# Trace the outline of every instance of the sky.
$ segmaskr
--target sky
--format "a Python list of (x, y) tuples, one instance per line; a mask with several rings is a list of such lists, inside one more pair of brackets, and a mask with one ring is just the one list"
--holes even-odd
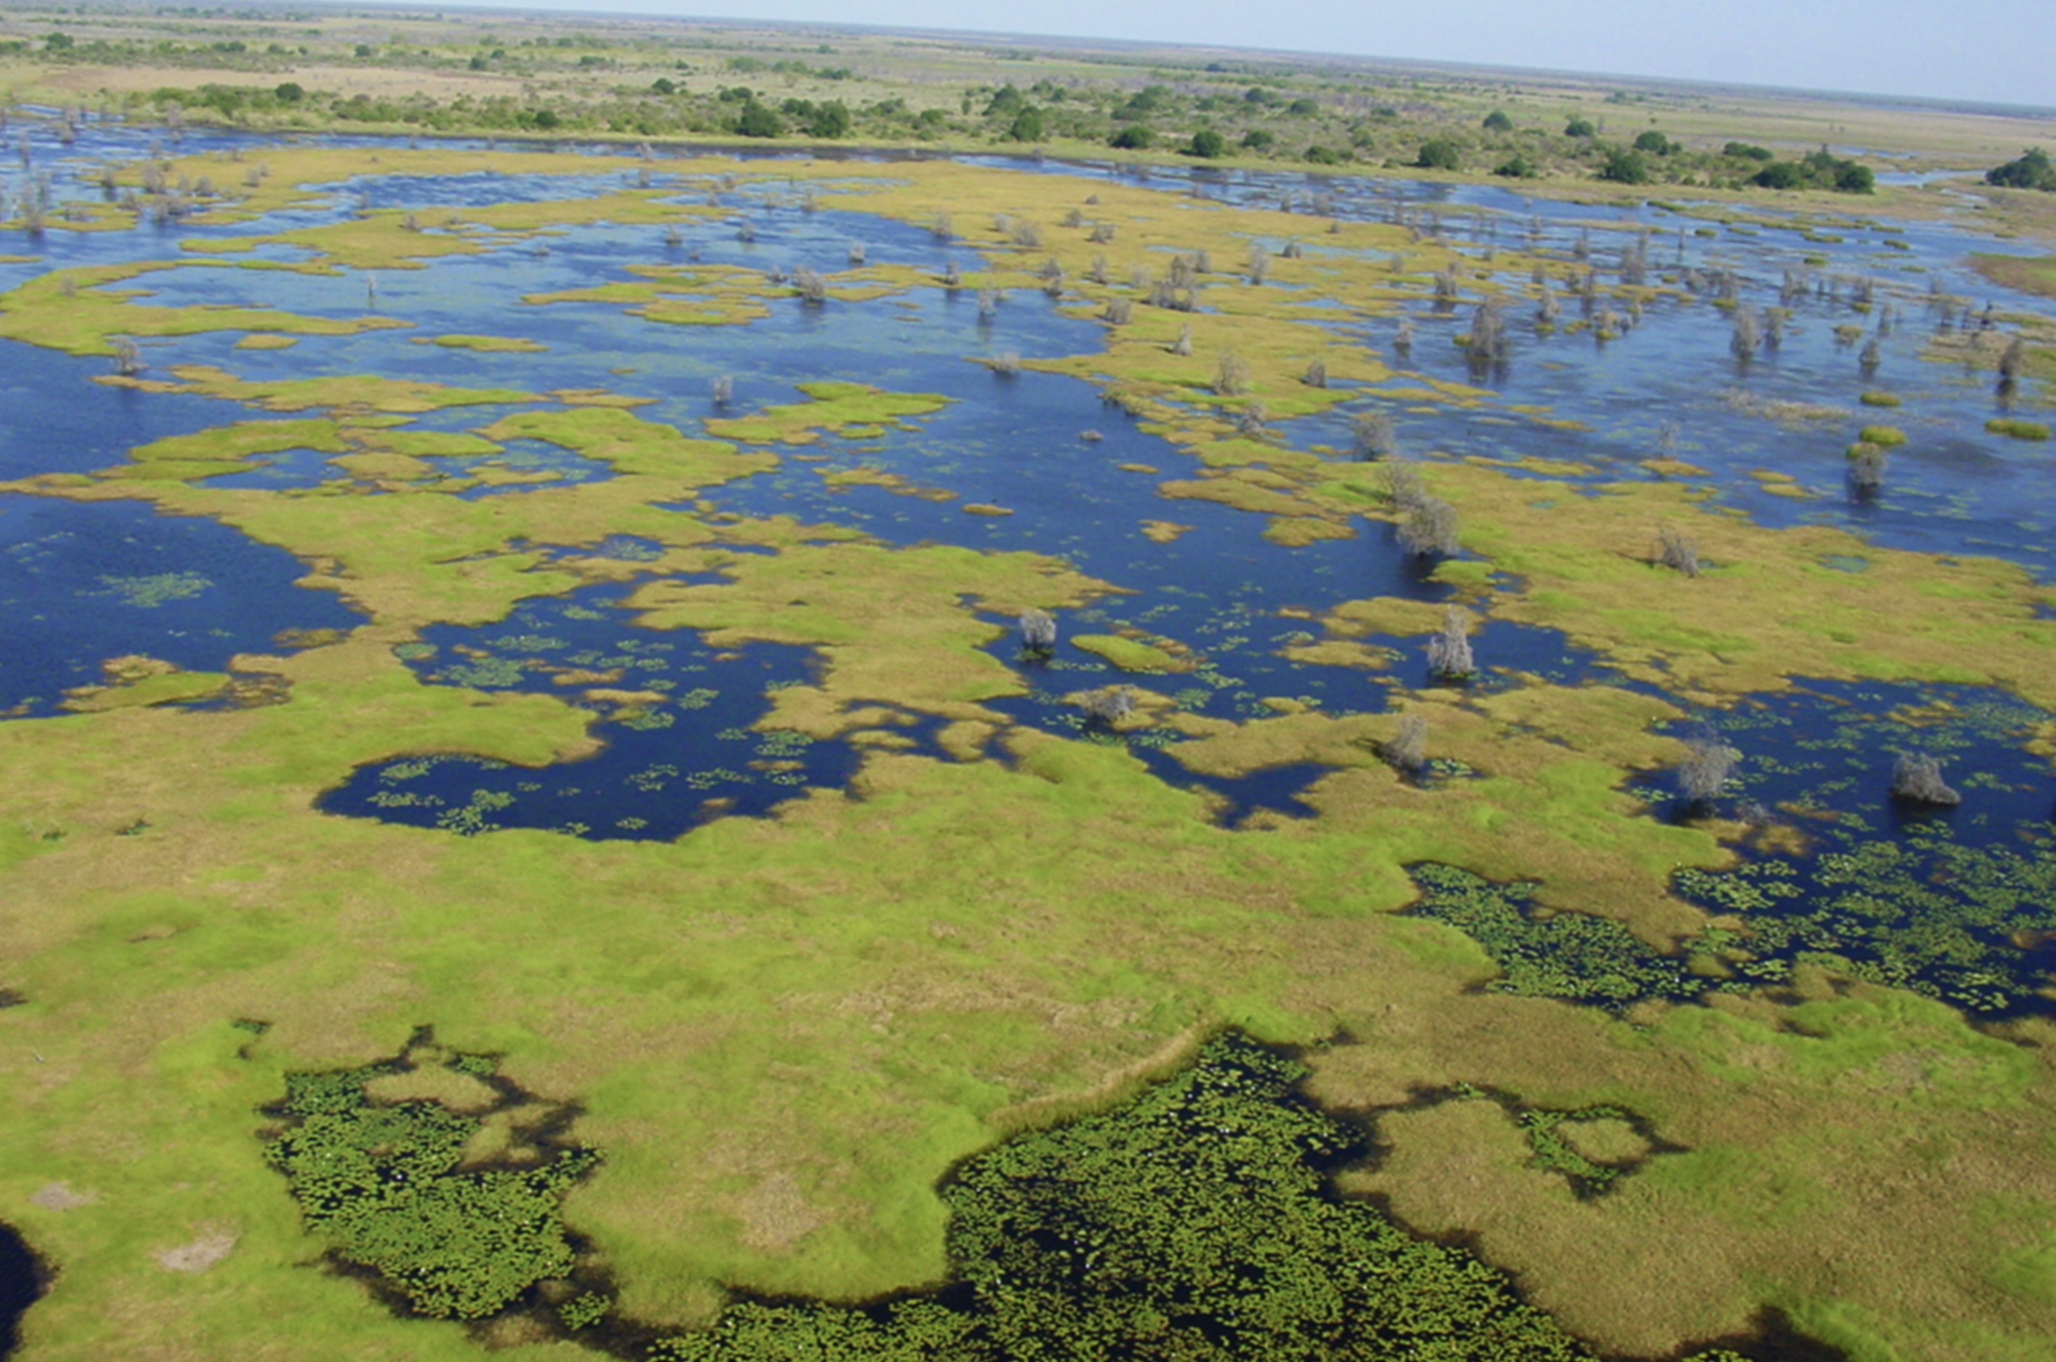
[(1642, 0), (1440, 0), (1402, 4), (1384, 0), (975, 0), (698, 0), (477, 0), (499, 7), (767, 20), (812, 21), (979, 32), (1110, 38), (1564, 70), (2056, 107), (2056, 0)]

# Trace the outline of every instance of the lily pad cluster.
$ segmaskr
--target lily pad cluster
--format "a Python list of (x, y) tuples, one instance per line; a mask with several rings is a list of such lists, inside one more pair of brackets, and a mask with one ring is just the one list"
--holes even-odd
[(1337, 1199), (1325, 1186), (1325, 1171), (1366, 1152), (1359, 1136), (1295, 1095), (1301, 1064), (1232, 1034), (1210, 1044), (1190, 1069), (1107, 1114), (1016, 1137), (963, 1165), (942, 1191), (950, 1210), (950, 1281), (924, 1293), (857, 1307), (749, 1300), (731, 1307), (711, 1331), (664, 1340), (652, 1355), (666, 1362), (812, 1357), (847, 1359), (1277, 1359), (1471, 1359), (1518, 1362), (1591, 1357), (1551, 1317), (1522, 1301), (1502, 1275), (1461, 1250), (1414, 1238), (1364, 1203)]
[[(309, 1230), (328, 1241), (337, 1260), (369, 1271), (421, 1315), (475, 1320), (500, 1312), (540, 1281), (568, 1276), (574, 1259), (561, 1222), (562, 1193), (597, 1162), (592, 1151), (570, 1148), (544, 1154), (525, 1166), (465, 1166), (465, 1150), (485, 1122), (428, 1099), (379, 1104), (365, 1086), (379, 1076), (403, 1071), (405, 1060), (348, 1070), (288, 1075), (288, 1097), (270, 1113), (292, 1123), (265, 1148), (269, 1161), (285, 1175)], [(476, 1063), (452, 1065), (460, 1072), (476, 1071)]]

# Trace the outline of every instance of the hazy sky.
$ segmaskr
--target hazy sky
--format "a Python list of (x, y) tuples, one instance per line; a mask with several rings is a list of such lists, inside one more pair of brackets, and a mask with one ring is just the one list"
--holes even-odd
[(1816, 89), (1915, 95), (2056, 107), (2056, 0), (1644, 0), (1441, 0), (1405, 4), (1376, 0), (860, 0), (853, 3), (811, 0), (479, 0), (525, 8), (819, 21), (986, 32), (1107, 37), (1754, 83)]

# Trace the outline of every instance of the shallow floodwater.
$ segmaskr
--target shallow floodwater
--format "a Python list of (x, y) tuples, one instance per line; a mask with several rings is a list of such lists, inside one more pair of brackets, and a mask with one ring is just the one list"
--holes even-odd
[(286, 631), (349, 629), (364, 619), (332, 592), (303, 590), (292, 585), (306, 570), (293, 556), (210, 520), (162, 516), (134, 502), (82, 503), (0, 493), (0, 618), (4, 618), (8, 645), (0, 654), (0, 710), (15, 717), (56, 713), (66, 689), (101, 684), (104, 660), (141, 654), (189, 671), (222, 671), (237, 653), (276, 651)]
[[(1065, 695), (1110, 684), (1150, 688), (1201, 714), (1250, 720), (1280, 697), (1342, 713), (1381, 710), (1391, 689), (1425, 683), (1420, 638), (1370, 637), (1392, 655), (1386, 670), (1299, 665), (1281, 650), (1320, 637), (1318, 617), (1341, 602), (1383, 595), (1442, 600), (1382, 522), (1353, 521), (1350, 536), (1287, 549), (1264, 539), (1262, 517), (1157, 491), (1197, 462), (1102, 403), (1091, 384), (1041, 373), (997, 377), (980, 360), (1096, 352), (1103, 327), (1019, 289), (983, 318), (972, 293), (920, 282), (873, 302), (768, 300), (768, 315), (739, 326), (668, 326), (607, 302), (523, 303), (524, 296), (629, 280), (631, 264), (844, 272), (850, 246), (931, 279), (974, 255), (919, 228), (835, 208), (831, 184), (810, 193), (769, 154), (734, 160), (732, 177), (651, 175), (658, 196), (723, 213), (663, 228), (602, 222), (500, 238), (418, 269), (307, 275), (214, 262), (298, 259), (291, 247), (209, 256), (225, 240), (347, 220), (360, 205), (437, 213), (498, 202), (544, 202), (633, 187), (636, 174), (363, 176), (326, 187), (327, 201), (243, 224), (64, 230), (0, 244), (40, 259), (0, 265), (0, 288), (63, 265), (163, 261), (132, 283), (162, 304), (264, 306), (328, 318), (399, 317), (412, 327), (303, 338), (286, 350), (236, 350), (237, 331), (145, 341), (150, 370), (209, 363), (254, 380), (369, 374), (530, 393), (593, 388), (650, 400), (637, 414), (697, 434), (702, 421), (799, 401), (794, 384), (831, 377), (947, 398), (941, 410), (885, 428), (778, 447), (779, 467), (702, 492), (691, 510), (849, 526), (890, 545), (944, 543), (1051, 554), (1116, 589), (1058, 618), (1062, 641), (1048, 660), (1022, 658), (1008, 619), (992, 616), (991, 656), (1018, 676), (1022, 693), (990, 704), (1016, 722), (1101, 741)], [(2051, 303), (1991, 286), (1965, 267), (1968, 249), (2009, 250), (1943, 222), (1879, 223), (1853, 198), (1844, 212), (1799, 219), (1775, 203), (1702, 211), (1680, 200), (1610, 208), (1530, 199), (1516, 189), (1188, 167), (1148, 171), (1156, 188), (1294, 211), (1306, 227), (1252, 244), (1329, 253), (1329, 219), (1402, 223), (1492, 269), (1517, 249), (1541, 254), (1563, 312), (1552, 334), (1515, 301), (1506, 363), (1475, 371), (1455, 344), (1476, 302), (1438, 313), (1422, 290), (1411, 351), (1396, 351), (1396, 321), (1330, 299), (1331, 327), (1389, 360), (1398, 374), (1332, 413), (1278, 424), (1276, 438), (1305, 451), (1345, 447), (1352, 412), (1391, 409), (1404, 445), (1419, 456), (1553, 460), (1548, 476), (1589, 483), (1660, 476), (1643, 462), (1668, 451), (1723, 503), (1763, 524), (1835, 524), (1882, 546), (2005, 557), (2045, 580), (2056, 577), (2056, 448), (1988, 433), (1985, 420), (2008, 409), (1985, 374), (1920, 357), (1943, 320), (1929, 292), (2050, 316)], [(535, 771), (449, 754), (408, 754), (352, 772), (323, 801), (329, 811), (473, 832), (520, 825), (604, 837), (670, 837), (710, 817), (762, 813), (810, 788), (847, 784), (861, 748), (755, 730), (774, 688), (808, 678), (808, 650), (768, 645), (714, 651), (690, 631), (637, 627), (617, 585), (524, 604), (498, 625), (428, 629), (406, 659), (428, 683), (561, 694), (593, 709), (599, 757)], [(210, 670), (283, 630), (346, 627), (357, 619), (332, 596), (291, 586), (299, 566), (221, 525), (156, 517), (139, 505), (0, 498), (0, 611), (25, 647), (0, 655), (0, 706), (42, 716), (109, 657), (136, 652)], [(2010, 731), (1955, 748), (1960, 769), (1979, 773), (1954, 814), (1910, 822), (1864, 783), (1916, 734), (1888, 723), (1848, 723), (1940, 692), (1814, 685), (1715, 717), (1737, 742), (1774, 715), (1783, 743), (1831, 743), (1850, 773), (1745, 759), (1737, 794), (1773, 807), (1820, 801), (1842, 814), (1832, 837), (2025, 846), (2047, 819), (2048, 777)], [(233, 403), (93, 385), (108, 364), (7, 343), (0, 476), (85, 472), (117, 463), (132, 444), (242, 418)], [(1300, 794), (1325, 768), (1289, 766), (1228, 780), (1195, 776), (1178, 759), (1178, 735), (1150, 728), (1120, 738), (1164, 781), (1209, 792), (1231, 825), (1259, 808), (1303, 816)], [(100, 200), (90, 166), (144, 153), (153, 134), (90, 120), (70, 149), (27, 120), (32, 164), (0, 167), (7, 194), (47, 173), (55, 202)], [(1554, 632), (1483, 620), (1475, 637), (1485, 688), (1517, 669), (1569, 684), (1623, 680)], [(330, 456), (305, 449), (264, 456), (208, 485), (308, 495), (348, 484)], [(581, 483), (612, 476), (604, 462), (519, 439), (497, 455), (437, 462), (459, 478), (493, 468)], [(1070, 640), (1128, 630), (1185, 646), (1188, 672), (1122, 674)], [(1880, 491), (1859, 500), (1845, 487), (1845, 447), (1872, 421), (1904, 428)], [(1605, 294), (1638, 236), (1654, 291), (1613, 340), (1567, 328), (1627, 307)], [(1782, 342), (1737, 361), (1718, 280), (1728, 272), (1735, 305), (1791, 309)], [(450, 408), (411, 417), (411, 429), (468, 432), (549, 401)], [(1080, 203), (1123, 166), (1004, 161), (1076, 183)], [(536, 355), (417, 344), (447, 333), (521, 338), (546, 347)], [(262, 156), (237, 134), (193, 132), (176, 150)], [(933, 720), (908, 714), (899, 741), (937, 756)], [(1475, 386), (1471, 402), (1423, 401), (1423, 379)], [(1603, 289), (1588, 313), (1566, 281), (1590, 267)], [(858, 467), (895, 475), (899, 487), (842, 483), (834, 475)], [(518, 497), (523, 485), (480, 483), (463, 496)], [(731, 377), (734, 400), (717, 410), (708, 384)], [(1867, 407), (1858, 398), (1882, 389), (1903, 405)], [(1659, 817), (1669, 794), (1657, 779), (1645, 789)], [(2007, 969), (2039, 968), (2033, 943)]]

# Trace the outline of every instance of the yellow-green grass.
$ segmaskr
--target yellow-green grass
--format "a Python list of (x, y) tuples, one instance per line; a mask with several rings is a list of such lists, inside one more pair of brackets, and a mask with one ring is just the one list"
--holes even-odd
[(155, 270), (222, 262), (190, 260), (68, 267), (30, 280), (0, 296), (0, 336), (82, 355), (113, 355), (112, 336), (173, 337), (220, 331), (261, 331), (302, 335), (344, 335), (408, 325), (395, 319), (371, 316), (347, 320), (302, 316), (276, 310), (203, 305), (167, 307), (135, 301), (149, 296), (148, 290), (105, 288)]
[(1075, 647), (1098, 656), (1120, 670), (1135, 672), (1173, 672), (1189, 670), (1193, 664), (1190, 659), (1143, 639), (1114, 635), (1088, 635), (1074, 635), (1069, 642)]
[(549, 347), (533, 339), (482, 335), (451, 334), (434, 337), (415, 337), (415, 343), (436, 345), (446, 348), (463, 349), (484, 353), (544, 353)]
[(857, 382), (825, 380), (797, 385), (808, 401), (769, 407), (748, 416), (707, 420), (704, 424), (709, 434), (745, 443), (803, 445), (816, 442), (821, 431), (845, 434), (888, 426), (908, 428), (908, 418), (932, 414), (947, 405), (948, 399), (939, 395), (891, 393)]
[(2005, 287), (2056, 298), (2056, 256), (2030, 257), (1981, 253), (1972, 253), (1970, 261), (1980, 274)]
[(1987, 431), (2023, 440), (2042, 441), (2050, 438), (2050, 428), (2046, 423), (2017, 418), (1994, 417), (1988, 420), (1984, 426)]
[[(1321, 1093), (1360, 1110), (1465, 1081), (1563, 1107), (1622, 1103), (1682, 1145), (1592, 1204), (1543, 1183), (1496, 1105), (1387, 1117), (1394, 1153), (1375, 1183), (1415, 1224), (1475, 1233), (1544, 1303), (1609, 1348), (1654, 1354), (1744, 1325), (1761, 1304), (1937, 1359), (2026, 1356), (2056, 1328), (2035, 1221), (1990, 1226), (1975, 1190), (2056, 1204), (2047, 1052), (1980, 1036), (1943, 1008), (1872, 988), (1795, 1007), (1645, 1008), (1627, 1023), (1563, 1004), (1477, 992), (1490, 963), (1449, 928), (1388, 915), (1412, 893), (1399, 865), (1429, 858), (1541, 881), (1548, 905), (1615, 915), (1659, 943), (1705, 922), (1665, 892), (1672, 867), (1720, 863), (1719, 830), (1642, 818), (1622, 780), (1681, 753), (1649, 729), (1676, 709), (1606, 687), (1409, 696), (1432, 753), (1475, 773), (1430, 789), (1402, 783), (1376, 761), (1394, 716), (1333, 719), (1304, 708), (1244, 724), (1179, 718), (1195, 768), (1231, 774), (1307, 759), (1337, 768), (1308, 794), (1325, 817), (1225, 831), (1123, 750), (1013, 728), (983, 702), (1021, 687), (984, 649), (1019, 609), (1077, 606), (1110, 588), (1040, 555), (888, 548), (792, 521), (712, 520), (653, 508), (773, 461), (603, 407), (521, 414), (472, 437), (436, 437), (349, 416), (528, 396), (327, 380), (281, 386), (186, 370), (173, 386), (286, 410), (322, 410), (339, 440), (398, 486), (384, 497), (194, 488), (188, 481), (280, 431), (161, 441), (119, 476), (16, 486), (53, 495), (135, 498), (232, 523), (317, 565), (307, 584), (347, 592), (374, 620), (336, 644), (235, 666), (279, 681), (284, 703), (232, 712), (126, 709), (0, 728), (0, 855), (16, 893), (0, 904), (14, 1045), (0, 1049), (0, 1197), (66, 1276), (28, 1321), (39, 1357), (262, 1355), (287, 1317), (297, 1346), (336, 1356), (471, 1357), (476, 1346), (454, 1327), (390, 1320), (356, 1283), (299, 1266), (315, 1257), (253, 1133), (285, 1070), (387, 1055), (422, 1021), (543, 1095), (584, 1105), (576, 1134), (607, 1155), (569, 1209), (620, 1275), (627, 1310), (657, 1320), (704, 1319), (718, 1282), (847, 1297), (933, 1278), (942, 1267), (936, 1176), (1005, 1129), (1107, 1099), (1225, 1022), (1277, 1039), (1360, 1038), (1319, 1056)], [(816, 792), (770, 819), (717, 821), (671, 844), (595, 843), (534, 831), (470, 838), (314, 814), (312, 799), (358, 764), (405, 751), (466, 751), (531, 765), (589, 752), (588, 713), (556, 699), (421, 685), (391, 652), (426, 623), (497, 620), (520, 598), (655, 569), (723, 573), (722, 583), (638, 587), (643, 623), (814, 647), (816, 680), (775, 692), (771, 723), (820, 735), (887, 730), (914, 710), (951, 720), (949, 750), (1016, 761), (938, 761), (872, 748), (850, 792)], [(1860, 577), (1824, 566), (1856, 542), (1821, 530), (1762, 531), (1667, 486), (1579, 490), (1437, 462), (1423, 476), (1460, 509), (1469, 559), (1443, 569), (1495, 615), (1562, 627), (1577, 641), (1710, 698), (1775, 684), (1796, 657), (1810, 674), (1989, 680), (2051, 704), (2031, 578), (2002, 565), (1872, 550)], [(1341, 529), (1386, 507), (1376, 471), (1239, 440), (1158, 402), (1154, 416), (1205, 471), (1174, 480), (1282, 523)], [(467, 501), (419, 485), (421, 458), (541, 438), (613, 464), (614, 479)], [(1248, 347), (1260, 398), (1318, 406), (1335, 396), (1288, 390), (1323, 341), (1280, 290), (1221, 287), (1239, 315), (1202, 334)], [(1183, 317), (1142, 309), (1105, 354), (1065, 362), (1202, 407), (1215, 357), (1167, 355)], [(911, 217), (1007, 192), (1011, 213), (1056, 208), (1067, 190), (915, 165), (890, 207)], [(1115, 186), (1147, 220), (1118, 236), (1228, 252), (1247, 217)], [(762, 439), (909, 419), (893, 395), (831, 388), (761, 427)], [(1370, 600), (1334, 612), (1330, 653), (1370, 632), (1425, 635), (1438, 611)], [(200, 1277), (161, 1272), (148, 1255), (227, 1215), (240, 1237), (229, 1257)], [(1656, 522), (1689, 529), (1714, 570), (1685, 580), (1646, 561)], [(618, 532), (666, 545), (658, 565), (542, 556)], [(98, 1198), (63, 1212), (25, 1199), (60, 1179)], [(237, 1016), (275, 1023), (259, 1041), (226, 1025)], [(993, 236), (991, 258), (1038, 263)]]

